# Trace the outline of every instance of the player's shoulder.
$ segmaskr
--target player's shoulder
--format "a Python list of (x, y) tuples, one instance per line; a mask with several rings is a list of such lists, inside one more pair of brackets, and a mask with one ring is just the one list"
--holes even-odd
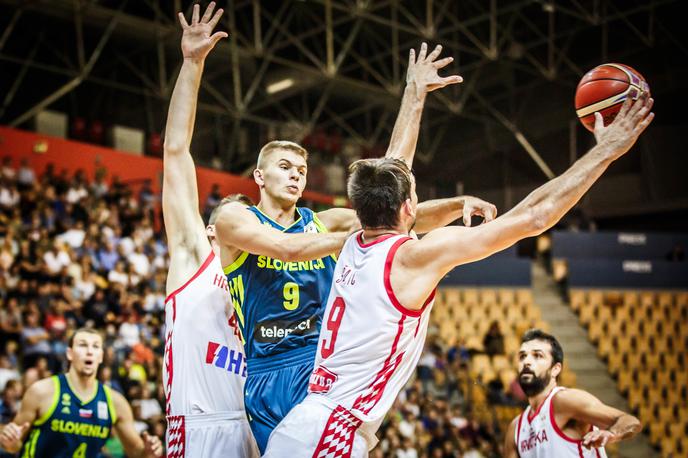
[(25, 393), (25, 396), (44, 396), (53, 394), (59, 382), (59, 375), (54, 375), (37, 381), (28, 387)]
[(579, 406), (579, 405), (596, 399), (593, 395), (586, 391), (574, 388), (566, 388), (562, 387), (553, 394), (551, 401), (556, 411), (559, 412), (563, 409), (567, 410)]

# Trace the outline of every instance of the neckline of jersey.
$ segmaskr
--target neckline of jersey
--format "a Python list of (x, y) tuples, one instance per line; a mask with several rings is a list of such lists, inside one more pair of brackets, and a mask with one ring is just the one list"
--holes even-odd
[(85, 405), (93, 401), (97, 395), (98, 391), (99, 383), (96, 378), (95, 383), (95, 388), (91, 396), (87, 397), (87, 401), (84, 401), (72, 385), (66, 372), (64, 377), (66, 381), (69, 388), (82, 405)]
[(257, 211), (271, 222), (281, 228), (281, 231), (284, 232), (288, 230), (294, 226), (303, 219), (302, 215), (298, 207), (294, 208), (299, 217), (290, 225), (286, 227), (281, 224), (277, 222), (265, 213), (256, 205), (252, 207), (255, 208)]

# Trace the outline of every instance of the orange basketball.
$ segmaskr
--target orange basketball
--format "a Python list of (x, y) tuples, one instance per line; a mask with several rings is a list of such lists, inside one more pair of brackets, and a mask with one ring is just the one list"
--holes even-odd
[(594, 113), (600, 111), (604, 120), (604, 125), (611, 123), (620, 109), (624, 101), (630, 96), (634, 101), (645, 92), (650, 92), (649, 86), (642, 75), (631, 67), (622, 64), (608, 63), (596, 67), (585, 74), (577, 86), (575, 98), (575, 105), (577, 116), (588, 130), (593, 131), (595, 122)]

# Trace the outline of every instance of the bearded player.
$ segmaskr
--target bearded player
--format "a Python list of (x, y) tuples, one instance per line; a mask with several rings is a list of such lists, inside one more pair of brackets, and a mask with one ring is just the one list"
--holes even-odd
[[(306, 185), (308, 152), (297, 143), (276, 140), (264, 146), (259, 153), (254, 178), (260, 189), (259, 205), (250, 208), (237, 204), (224, 205), (218, 218), (216, 230), (223, 247), (234, 261), (224, 267), (239, 323), (245, 339), (248, 370), (245, 401), (251, 427), (262, 452), (274, 427), (307, 394), (308, 378), (312, 369), (323, 312), (332, 279), (338, 247), (309, 262), (297, 262), (291, 257), (275, 256), (267, 251), (273, 248), (272, 239), (261, 236), (261, 228), (270, 227), (286, 233), (317, 233), (323, 236), (332, 231), (348, 231), (354, 225), (358, 225), (355, 213), (349, 209), (335, 208), (317, 213), (296, 205)], [(427, 94), (433, 90), (462, 81), (459, 75), (440, 77), (438, 71), (450, 63), (452, 58), (439, 59), (441, 45), (429, 53), (424, 42), (416, 60), (415, 51), (411, 51), (406, 87), (388, 151), (386, 156), (402, 158), (410, 165), (415, 151), (423, 105)], [(417, 231), (422, 232), (447, 224), (463, 215), (464, 222), (470, 223), (470, 216), (475, 213), (492, 220), (497, 210), (493, 205), (470, 196), (426, 202), (419, 206)], [(282, 249), (295, 249), (294, 245), (282, 245)], [(253, 246), (245, 243), (248, 236)]]
[(604, 445), (633, 437), (641, 430), (641, 424), (637, 418), (604, 404), (591, 394), (581, 390), (565, 388), (557, 385), (557, 377), (561, 373), (564, 355), (561, 346), (555, 337), (538, 330), (531, 330), (524, 334), (518, 356), (519, 384), (528, 398), (529, 405), (524, 412), (513, 420), (508, 428), (505, 440), (506, 457), (511, 458), (587, 457), (592, 458), (606, 457)]
[[(265, 457), (364, 457), (376, 444), (375, 433), (398, 394), (411, 376), (422, 352), (436, 287), (440, 280), (456, 266), (482, 259), (512, 245), (523, 238), (538, 235), (551, 227), (572, 208), (612, 162), (625, 154), (652, 120), (651, 99), (643, 97), (632, 105), (629, 99), (609, 126), (604, 127), (602, 117), (597, 112), (595, 131), (597, 144), (562, 175), (538, 188), (506, 214), (478, 227), (446, 227), (431, 231), (420, 240), (408, 236), (416, 218), (417, 200), (413, 175), (403, 161), (390, 158), (359, 161), (353, 164), (348, 186), (348, 196), (364, 229), (348, 239), (338, 259), (321, 329), (314, 369), (310, 379), (308, 396), (286, 416), (270, 437)], [(582, 420), (602, 428), (612, 426), (596, 416)], [(597, 438), (588, 441), (596, 446)]]
[(162, 445), (159, 438), (144, 433), (142, 437), (137, 433), (131, 408), (123, 395), (98, 382), (96, 375), (103, 358), (103, 339), (99, 332), (86, 328), (76, 330), (70, 339), (66, 354), (70, 366), (68, 372), (38, 381), (29, 387), (23, 397), (20, 409), (13, 421), (3, 427), (0, 437), (0, 445), (9, 453), (17, 453), (23, 446), (22, 457), (33, 458), (93, 458), (101, 456), (101, 450), (114, 429), (122, 444), (128, 457), (162, 457)]

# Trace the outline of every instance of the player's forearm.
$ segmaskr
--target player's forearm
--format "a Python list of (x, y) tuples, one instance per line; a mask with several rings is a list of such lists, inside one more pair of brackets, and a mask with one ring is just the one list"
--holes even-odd
[(551, 180), (534, 191), (511, 211), (516, 212), (528, 212), (532, 223), (533, 235), (539, 234), (555, 225), (582, 197), (598, 179), (611, 163), (613, 159), (613, 153), (608, 146), (600, 144), (594, 147), (563, 174)]
[(340, 251), (348, 235), (346, 232), (333, 232), (329, 233), (319, 233), (285, 234), (274, 242), (277, 250), (275, 258), (290, 262), (308, 261), (326, 257), (332, 254)]
[(416, 223), (414, 229), (417, 233), (426, 233), (430, 231), (447, 225), (461, 217), (465, 198), (462, 196), (443, 199), (435, 199), (419, 203), (417, 208)]
[(415, 83), (411, 82), (406, 85), (402, 99), (399, 111), (393, 130), (388, 149), (386, 153), (386, 157), (395, 157), (404, 160), (410, 166), (412, 165), (419, 133), (421, 118), (426, 96), (425, 91), (417, 87)]
[(614, 435), (610, 442), (616, 442), (631, 438), (637, 434), (642, 430), (642, 426), (639, 420), (632, 415), (624, 414), (618, 418), (612, 426), (607, 430)]
[(165, 133), (164, 148), (165, 156), (176, 154), (182, 154), (189, 151), (194, 126), (199, 88), (204, 65), (202, 60), (184, 59), (179, 75), (172, 94), (169, 108)]

